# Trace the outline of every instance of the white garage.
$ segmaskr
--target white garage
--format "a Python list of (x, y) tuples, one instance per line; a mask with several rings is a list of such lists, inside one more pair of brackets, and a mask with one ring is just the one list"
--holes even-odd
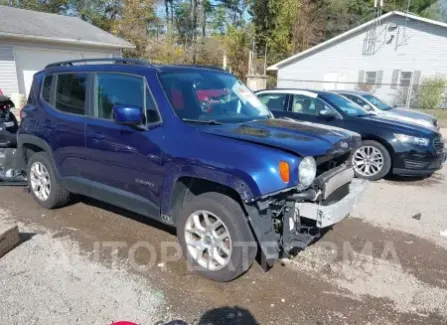
[(0, 65), (0, 89), (7, 95), (21, 94), (27, 96), (31, 85), (34, 73), (44, 68), (47, 64), (55, 62), (76, 59), (121, 56), (122, 49), (135, 47), (133, 45), (76, 17), (56, 15), (20, 9), (0, 5)]

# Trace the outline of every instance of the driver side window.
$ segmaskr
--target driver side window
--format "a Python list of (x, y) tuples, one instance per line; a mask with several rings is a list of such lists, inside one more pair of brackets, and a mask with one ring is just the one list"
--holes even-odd
[(363, 100), (360, 98), (356, 96), (345, 94), (346, 95), (342, 95), (344, 96), (350, 100), (363, 107), (365, 105), (367, 105), (367, 103)]
[(318, 98), (315, 98), (303, 95), (293, 95), (292, 108), (293, 113), (297, 113), (315, 116), (319, 116), (321, 111), (326, 110), (333, 110), (332, 108), (326, 105), (323, 101)]
[(273, 94), (262, 94), (258, 95), (258, 97), (263, 104), (268, 108), (271, 110), (276, 111), (286, 111), (287, 95), (285, 94), (271, 93)]

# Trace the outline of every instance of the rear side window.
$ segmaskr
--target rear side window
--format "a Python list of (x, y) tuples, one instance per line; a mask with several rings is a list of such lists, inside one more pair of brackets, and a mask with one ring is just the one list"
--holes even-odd
[(56, 90), (55, 105), (56, 109), (63, 112), (81, 115), (85, 115), (85, 108), (86, 94), (88, 74), (62, 74), (58, 75), (57, 80)]
[[(46, 102), (50, 103), (51, 89), (53, 79), (53, 75), (47, 75), (44, 80), (42, 88), (42, 97)], [(32, 92), (32, 90), (30, 93), (31, 96)]]
[(361, 106), (367, 105), (367, 103), (360, 98), (359, 97), (347, 94), (341, 94), (344, 96), (357, 104)]

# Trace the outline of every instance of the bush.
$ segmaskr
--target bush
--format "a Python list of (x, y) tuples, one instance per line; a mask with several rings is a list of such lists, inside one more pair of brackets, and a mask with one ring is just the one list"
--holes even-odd
[(424, 78), (419, 88), (418, 95), (418, 99), (419, 108), (426, 109), (434, 109), (440, 106), (443, 102), (443, 95), (445, 94), (447, 83), (447, 79), (443, 76), (438, 75), (438, 76)]

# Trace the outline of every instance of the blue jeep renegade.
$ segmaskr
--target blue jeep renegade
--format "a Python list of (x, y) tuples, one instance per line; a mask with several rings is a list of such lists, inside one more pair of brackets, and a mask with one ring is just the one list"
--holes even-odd
[(136, 60), (115, 58), (71, 61), (52, 64), (35, 75), (28, 102), (21, 114), (22, 120), (18, 136), (18, 145), (27, 168), (30, 191), (40, 206), (50, 209), (65, 204), (73, 193), (95, 198), (173, 226), (177, 229), (178, 239), (190, 264), (202, 275), (217, 281), (229, 281), (244, 273), (252, 264), (259, 248), (263, 266), (268, 267), (281, 255), (303, 248), (320, 235), (320, 229), (332, 226), (347, 216), (366, 187), (365, 180), (354, 180), (349, 157), (360, 143), (360, 137), (355, 133), (341, 129), (283, 119), (274, 119), (269, 111), (246, 86), (233, 75), (222, 70), (209, 67), (185, 66), (159, 66)]

